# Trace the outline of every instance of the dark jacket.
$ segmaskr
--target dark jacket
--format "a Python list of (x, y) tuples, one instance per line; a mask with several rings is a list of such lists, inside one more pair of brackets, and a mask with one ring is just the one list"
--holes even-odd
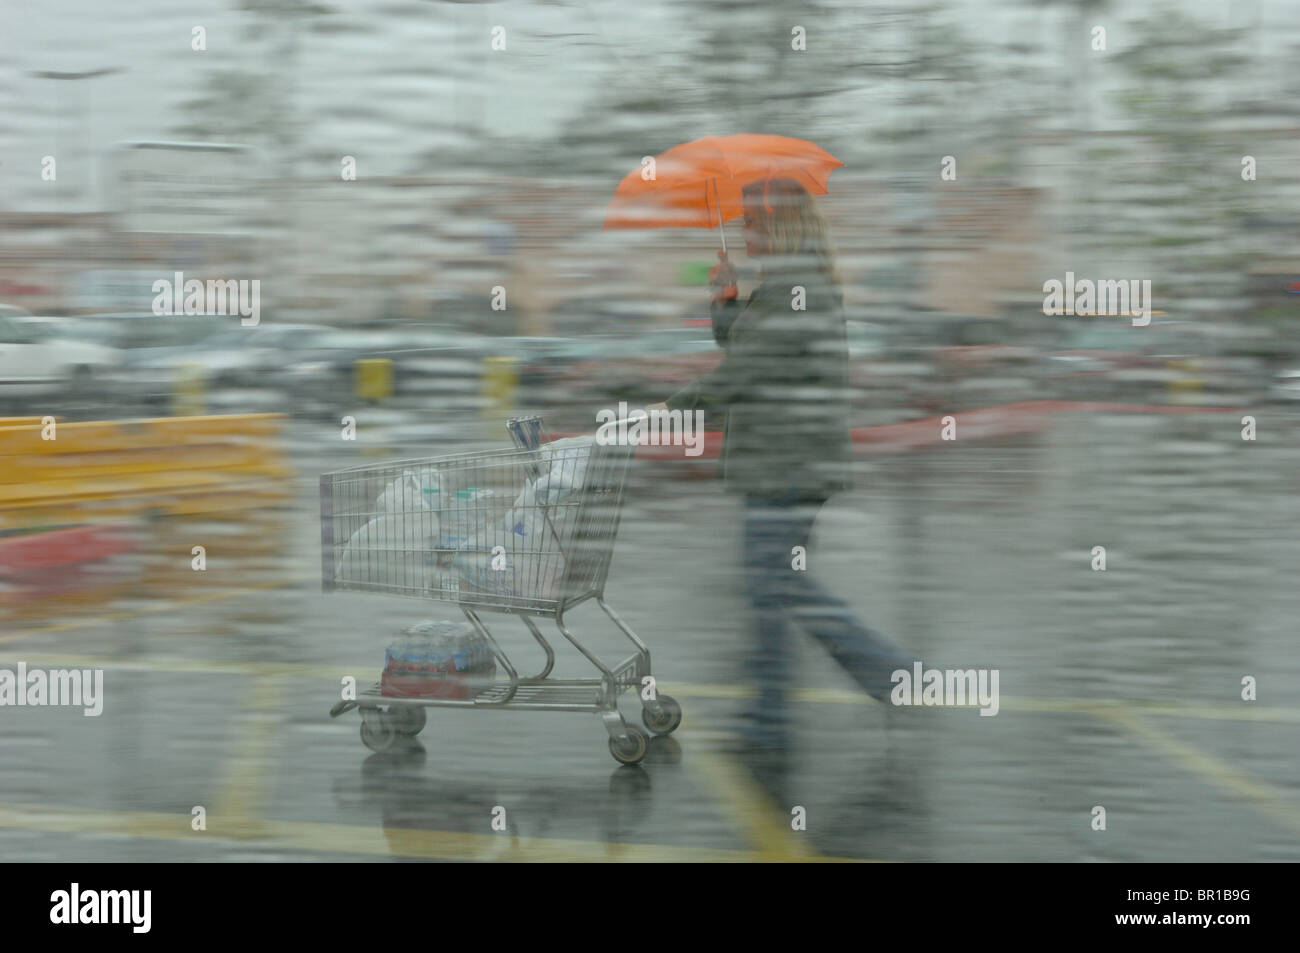
[[(667, 399), (669, 410), (703, 410), (705, 428), (714, 429), (720, 416), (724, 418), (723, 470), (729, 490), (767, 499), (823, 500), (851, 485), (847, 341), (840, 289), (821, 271), (796, 261), (765, 267), (763, 279), (743, 307), (734, 302), (714, 306), (715, 337), (725, 343), (726, 355), (718, 367)], [(804, 310), (795, 310), (794, 287), (805, 290)]]

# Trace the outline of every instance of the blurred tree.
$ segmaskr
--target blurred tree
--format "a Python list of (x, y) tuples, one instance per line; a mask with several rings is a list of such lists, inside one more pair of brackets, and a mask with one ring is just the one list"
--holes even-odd
[[(1250, 240), (1249, 218), (1269, 188), (1260, 182), (1243, 189), (1239, 160), (1252, 141), (1263, 145), (1264, 139), (1228, 130), (1242, 125), (1232, 117), (1238, 99), (1249, 88), (1240, 80), (1251, 59), (1244, 47), (1249, 38), (1246, 30), (1213, 26), (1171, 5), (1132, 24), (1130, 41), (1115, 62), (1126, 81), (1116, 95), (1119, 108), (1139, 132), (1142, 162), (1130, 147), (1125, 155), (1098, 165), (1124, 195), (1129, 208), (1136, 204), (1149, 210), (1141, 231), (1110, 229), (1110, 241), (1146, 245), (1156, 266), (1171, 278), (1164, 284), (1190, 296), (1204, 294), (1229, 299), (1238, 293), (1223, 286), (1226, 271), (1243, 280), (1244, 266), (1268, 249)], [(1118, 224), (1133, 221), (1130, 214), (1109, 219)]]
[(267, 157), (278, 174), (274, 195), (278, 207), (268, 234), (277, 250), (276, 280), (270, 300), (283, 304), (301, 298), (299, 282), (305, 268), (298, 258), (299, 191), (295, 186), (299, 171), (301, 130), (310, 125), (297, 106), (298, 54), (301, 37), (315, 18), (337, 12), (334, 8), (312, 0), (233, 0), (233, 5), (242, 15), (238, 46), (245, 52), (244, 64), (211, 68), (204, 75), (199, 92), (184, 102), (180, 113), (186, 118), (176, 127), (179, 135), (197, 141), (217, 141), (251, 146)]

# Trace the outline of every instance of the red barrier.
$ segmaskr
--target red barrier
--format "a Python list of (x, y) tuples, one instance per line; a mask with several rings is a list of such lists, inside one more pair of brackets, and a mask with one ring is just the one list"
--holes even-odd
[[(1239, 408), (1222, 407), (1055, 400), (1038, 400), (1017, 402), (967, 410), (892, 424), (851, 428), (851, 437), (859, 452), (867, 453), (903, 451), (940, 443), (944, 416), (956, 418), (959, 440), (995, 438), (1039, 431), (1045, 427), (1053, 414), (1065, 412), (1120, 413), (1229, 413)], [(723, 434), (719, 431), (705, 431), (701, 455), (687, 458), (683, 446), (638, 446), (635, 458), (655, 461), (716, 459), (720, 456)], [(555, 438), (579, 436), (579, 433), (556, 433)]]
[(131, 550), (131, 543), (110, 525), (84, 525), (79, 526), (0, 537), (0, 571), (23, 572), (91, 562)]

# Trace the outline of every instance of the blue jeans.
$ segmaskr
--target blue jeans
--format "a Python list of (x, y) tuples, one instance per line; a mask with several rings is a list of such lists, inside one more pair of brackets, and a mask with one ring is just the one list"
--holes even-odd
[(900, 668), (910, 670), (917, 659), (862, 622), (845, 602), (827, 592), (810, 578), (808, 569), (796, 570), (794, 547), (800, 546), (806, 555), (813, 523), (824, 500), (802, 501), (792, 495), (782, 499), (745, 497), (744, 563), (746, 591), (754, 613), (756, 639), (749, 662), (749, 675), (758, 693), (745, 731), (751, 744), (767, 748), (788, 747), (789, 719), (787, 693), (796, 678), (790, 621), (798, 622), (870, 696), (887, 703), (892, 686), (891, 674)]

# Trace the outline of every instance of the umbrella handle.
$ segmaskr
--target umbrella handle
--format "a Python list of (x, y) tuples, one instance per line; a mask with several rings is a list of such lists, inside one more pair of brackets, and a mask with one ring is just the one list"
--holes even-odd
[[(717, 201), (716, 192), (716, 185), (715, 180), (711, 177), (708, 181), (713, 185), (714, 201), (714, 206), (717, 211), (718, 222), (718, 226), (722, 247), (722, 251), (725, 255), (727, 251), (726, 246), (725, 234), (721, 217), (720, 207)], [(706, 193), (706, 201), (707, 199), (707, 191)]]

